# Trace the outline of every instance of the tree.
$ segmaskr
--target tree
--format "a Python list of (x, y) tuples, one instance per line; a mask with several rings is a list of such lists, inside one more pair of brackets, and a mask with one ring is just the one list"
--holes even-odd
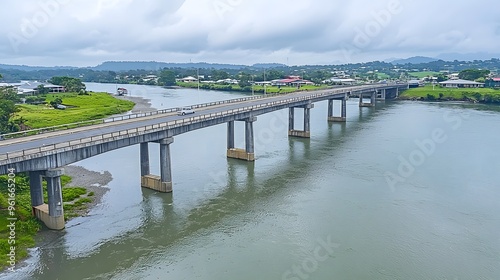
[(242, 88), (248, 87), (251, 86), (251, 81), (252, 77), (251, 75), (244, 72), (241, 72), (239, 76), (239, 80), (238, 85)]
[(0, 133), (6, 133), (18, 131), (19, 127), (12, 123), (10, 119), (18, 110), (15, 104), (19, 99), (16, 93), (11, 90), (5, 89), (0, 89)]
[(48, 82), (56, 85), (60, 85), (65, 87), (66, 91), (71, 92), (80, 92), (81, 89), (85, 90), (86, 88), (85, 84), (83, 84), (81, 80), (77, 78), (75, 78), (62, 76), (60, 77), (52, 77)]
[(49, 93), (49, 89), (47, 88), (43, 85), (39, 85), (37, 88), (38, 93), (42, 95), (44, 95), (48, 93)]
[(63, 102), (61, 98), (59, 97), (55, 98), (54, 100), (50, 101), (50, 104), (52, 107), (57, 109), (58, 105), (61, 105)]
[(163, 86), (172, 86), (176, 85), (176, 75), (174, 71), (168, 70), (163, 70), (160, 74), (159, 78), (158, 79), (158, 85)]
[(480, 78), (485, 78), (491, 72), (488, 70), (468, 69), (464, 70), (459, 73), (459, 78), (461, 79), (473, 81), (476, 80)]
[(212, 80), (216, 81), (221, 80), (228, 79), (230, 74), (223, 70), (214, 70), (211, 72), (211, 76)]

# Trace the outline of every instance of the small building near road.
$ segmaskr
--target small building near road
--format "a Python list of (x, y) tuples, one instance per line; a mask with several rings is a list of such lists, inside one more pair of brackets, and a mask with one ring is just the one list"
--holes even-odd
[(472, 81), (460, 79), (456, 80), (451, 80), (440, 82), (439, 84), (444, 87), (449, 88), (479, 88), (484, 87), (484, 85), (486, 84), (473, 81)]

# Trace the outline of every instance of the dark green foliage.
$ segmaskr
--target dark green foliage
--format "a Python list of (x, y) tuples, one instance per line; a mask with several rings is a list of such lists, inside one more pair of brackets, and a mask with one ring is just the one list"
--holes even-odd
[(82, 195), (86, 194), (87, 192), (85, 188), (81, 188), (75, 187), (77, 188), (64, 188), (62, 189), (62, 193), (63, 201), (72, 201), (78, 198)]
[[(176, 84), (176, 75), (174, 71), (168, 70), (163, 70), (160, 74), (159, 78), (158, 79), (158, 85), (163, 86), (175, 86)], [(151, 84), (154, 84), (154, 82), (152, 81), (153, 83)]]
[(50, 101), (50, 105), (55, 108), (57, 108), (57, 106), (62, 104), (63, 102), (61, 98), (60, 97), (56, 97), (54, 100)]
[(64, 86), (67, 92), (80, 92), (81, 89), (85, 90), (86, 86), (83, 84), (81, 80), (77, 78), (68, 77), (62, 76), (64, 77), (53, 77), (48, 81), (53, 84)]
[(462, 79), (469, 80), (473, 81), (480, 78), (483, 78), (489, 74), (490, 74), (490, 70), (485, 70), (471, 69), (467, 69), (462, 71), (459, 73), (459, 78)]

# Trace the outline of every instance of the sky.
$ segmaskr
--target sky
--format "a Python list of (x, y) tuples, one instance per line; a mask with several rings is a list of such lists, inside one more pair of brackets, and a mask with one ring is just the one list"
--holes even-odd
[(461, 1), (411, 0), (303, 0), (299, 1), (281, 0), (71, 0), (2, 0), (0, 12), (0, 63), (46, 66), (95, 66), (105, 61), (140, 61), (228, 63), (232, 64), (279, 63), (290, 65), (333, 64), (350, 63), (418, 56), (436, 57), (447, 53), (476, 54), (482, 58), (498, 57), (500, 41), (499, 3), (492, 0)]

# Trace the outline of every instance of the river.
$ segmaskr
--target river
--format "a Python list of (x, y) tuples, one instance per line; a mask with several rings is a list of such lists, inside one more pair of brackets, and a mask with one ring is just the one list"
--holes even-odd
[[(90, 215), (68, 221), (66, 230), (59, 232), (43, 231), (37, 238), (37, 247), (30, 251), (31, 256), (13, 273), (2, 273), (0, 279), (307, 279), (500, 279), (500, 154), (497, 149), (500, 142), (500, 107), (457, 103), (379, 102), (376, 108), (358, 108), (357, 99), (348, 100), (347, 123), (327, 123), (327, 102), (317, 103), (311, 114), (311, 140), (293, 139), (287, 136), (288, 110), (259, 116), (254, 126), (257, 161), (251, 163), (226, 159), (226, 125), (220, 125), (177, 136), (171, 146), (174, 194), (160, 194), (140, 187), (139, 146), (134, 146), (107, 153), (75, 164), (96, 171), (109, 171), (114, 176), (100, 205), (91, 210)], [(152, 106), (158, 109), (239, 97), (238, 93), (123, 85), (135, 96), (151, 99)], [(150, 144), (152, 172), (159, 175), (158, 145)], [(114, 92), (116, 85), (87, 84), (89, 90)], [(236, 143), (243, 148), (243, 123), (236, 123)], [(301, 110), (297, 110), (295, 119), (301, 119)]]

